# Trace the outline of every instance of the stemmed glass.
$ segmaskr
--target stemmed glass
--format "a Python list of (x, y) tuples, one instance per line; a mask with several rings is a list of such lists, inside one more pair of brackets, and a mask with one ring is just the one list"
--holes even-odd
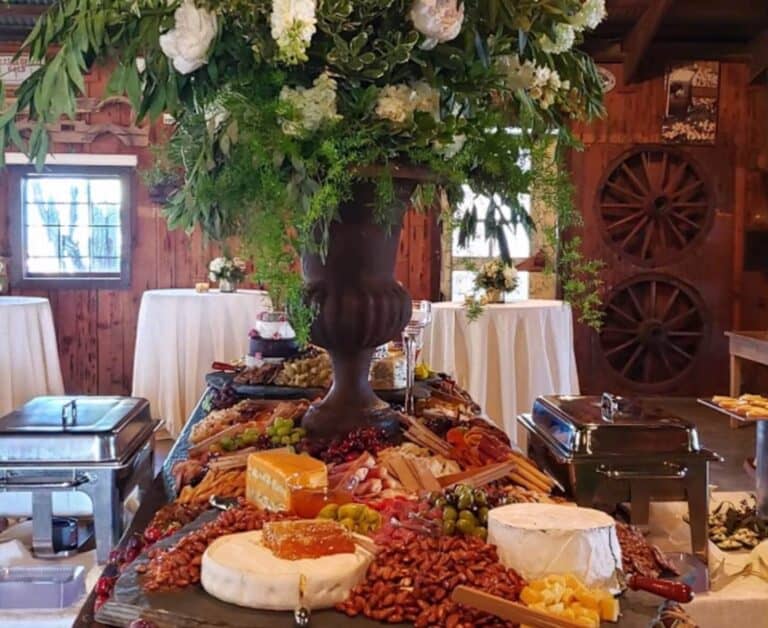
[(424, 300), (413, 300), (412, 305), (412, 313), (411, 318), (402, 333), (403, 346), (406, 358), (406, 380), (405, 412), (411, 415), (415, 413), (415, 403), (413, 395), (413, 389), (415, 378), (415, 368), (417, 359), (423, 345), (423, 329), (432, 321), (431, 302)]

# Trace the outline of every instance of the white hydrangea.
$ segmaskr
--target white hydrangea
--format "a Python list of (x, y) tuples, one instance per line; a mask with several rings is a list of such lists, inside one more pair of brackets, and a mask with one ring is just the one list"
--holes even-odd
[(316, 30), (316, 0), (274, 0), (270, 19), (271, 33), (278, 46), (280, 58), (288, 64), (297, 64), (308, 60), (306, 51)]
[(455, 39), (460, 33), (464, 18), (464, 4), (459, 5), (457, 0), (415, 0), (410, 11), (410, 16), (416, 29), (426, 37), (420, 47), (426, 50), (432, 49), (439, 43), (443, 43)]
[(506, 75), (507, 86), (512, 90), (521, 89), (528, 89), (533, 85), (536, 66), (531, 60), (527, 60), (521, 65), (519, 55), (506, 55), (499, 58), (499, 67)]
[(535, 69), (533, 84), (529, 91), (531, 97), (538, 102), (543, 109), (547, 109), (553, 104), (560, 90), (569, 91), (571, 82), (562, 80), (556, 70), (551, 69), (545, 66), (539, 66)]
[(577, 30), (581, 31), (587, 29), (594, 29), (604, 20), (607, 14), (605, 4), (605, 0), (585, 0), (582, 5), (581, 9), (571, 18), (570, 22)]
[(555, 33), (556, 37), (554, 43), (547, 35), (543, 36), (540, 43), (542, 50), (551, 54), (560, 54), (571, 49), (575, 40), (575, 31), (574, 27), (566, 23), (560, 23), (555, 26)]
[(506, 289), (510, 291), (514, 290), (517, 284), (517, 271), (514, 267), (510, 265), (506, 265), (502, 272)]
[(375, 111), (377, 117), (390, 121), (396, 124), (403, 124), (412, 119), (415, 110), (431, 113), (436, 120), (440, 120), (440, 92), (422, 80), (411, 85), (402, 84), (388, 85), (382, 88), (379, 94)]
[(292, 115), (282, 121), (282, 130), (286, 135), (299, 136), (316, 131), (323, 123), (338, 121), (342, 117), (337, 113), (336, 82), (328, 73), (322, 73), (314, 82), (312, 87), (307, 89), (302, 87), (294, 88), (285, 87), (281, 90), (280, 99), (292, 107)]
[(207, 61), (210, 46), (217, 33), (217, 20), (214, 14), (202, 8), (197, 8), (192, 0), (185, 0), (174, 13), (174, 27), (159, 37), (159, 44), (164, 54), (171, 59), (173, 67), (182, 74), (188, 74), (203, 66)]

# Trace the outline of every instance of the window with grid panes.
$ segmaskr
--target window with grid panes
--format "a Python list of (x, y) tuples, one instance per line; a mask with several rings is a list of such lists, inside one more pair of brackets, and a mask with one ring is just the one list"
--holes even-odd
[(123, 168), (97, 168), (93, 167), (61, 168), (48, 167), (42, 174), (28, 169), (16, 169), (12, 182), (15, 200), (12, 204), (17, 224), (17, 247), (14, 253), (16, 282), (27, 285), (71, 287), (122, 287), (129, 283), (130, 259), (130, 210), (129, 206), (130, 170)]
[[(465, 185), (462, 211), (474, 203), (477, 209), (478, 224), (476, 236), (463, 247), (459, 246), (457, 228), (452, 231), (450, 278), (450, 298), (454, 301), (464, 301), (465, 297), (474, 291), (475, 268), (479, 268), (482, 263), (500, 257), (497, 242), (488, 240), (484, 231), (484, 221), (489, 202), (488, 198), (473, 194), (470, 188)], [(523, 226), (514, 227), (506, 226), (507, 241), (514, 265), (531, 256), (531, 243), (529, 234)], [(506, 296), (506, 300), (518, 300), (527, 299), (529, 295), (529, 272), (518, 272), (518, 287)], [(531, 195), (521, 195), (520, 202), (530, 215), (531, 209)], [(522, 168), (530, 168), (530, 160), (528, 156), (522, 158)]]

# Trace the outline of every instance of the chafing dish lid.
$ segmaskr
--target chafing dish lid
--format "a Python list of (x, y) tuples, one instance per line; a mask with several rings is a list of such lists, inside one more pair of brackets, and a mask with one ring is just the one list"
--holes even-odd
[(685, 453), (698, 452), (700, 448), (695, 426), (690, 422), (665, 410), (663, 399), (627, 399), (606, 394), (602, 397), (592, 396), (541, 396), (535, 401), (530, 421), (534, 430), (560, 449), (563, 454), (575, 456), (596, 455), (627, 455)]
[(123, 464), (151, 435), (154, 428), (147, 399), (109, 396), (51, 396), (35, 398), (16, 410), (0, 418), (0, 466), (40, 464), (53, 465), (96, 464)]
[(136, 398), (114, 397), (81, 397), (47, 396), (34, 399), (0, 419), (0, 438), (4, 434), (27, 433), (44, 433), (49, 436), (58, 433), (74, 432), (83, 433), (103, 433), (114, 432), (136, 417), (136, 411), (139, 406), (146, 405), (146, 400)]

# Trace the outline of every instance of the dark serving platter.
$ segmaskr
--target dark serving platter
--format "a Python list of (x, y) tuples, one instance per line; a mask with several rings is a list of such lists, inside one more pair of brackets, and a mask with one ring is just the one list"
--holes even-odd
[[(268, 385), (233, 384), (235, 373), (218, 371), (209, 373), (205, 377), (207, 385), (217, 390), (224, 388), (231, 385), (237, 394), (247, 397), (269, 399), (305, 399), (314, 400), (325, 396), (326, 390), (322, 388), (308, 388)], [(374, 391), (381, 399), (391, 404), (404, 404), (405, 398), (405, 389), (395, 389), (391, 390), (378, 390)], [(428, 398), (430, 393), (427, 385), (422, 382), (416, 382), (414, 389), (414, 398)]]
[[(262, 611), (238, 606), (221, 601), (209, 595), (199, 584), (175, 591), (146, 593), (141, 586), (140, 577), (135, 568), (148, 562), (147, 553), (143, 553), (120, 574), (111, 598), (96, 614), (96, 619), (105, 625), (127, 626), (135, 619), (142, 617), (181, 627), (190, 626), (218, 626), (230, 628), (294, 628), (293, 612)], [(316, 628), (356, 628), (377, 627), (383, 624), (361, 617), (353, 619), (331, 609), (312, 612), (311, 625)], [(215, 518), (220, 511), (210, 510), (205, 512), (196, 520), (172, 535), (158, 542), (154, 547), (166, 547), (175, 543), (183, 536)]]

